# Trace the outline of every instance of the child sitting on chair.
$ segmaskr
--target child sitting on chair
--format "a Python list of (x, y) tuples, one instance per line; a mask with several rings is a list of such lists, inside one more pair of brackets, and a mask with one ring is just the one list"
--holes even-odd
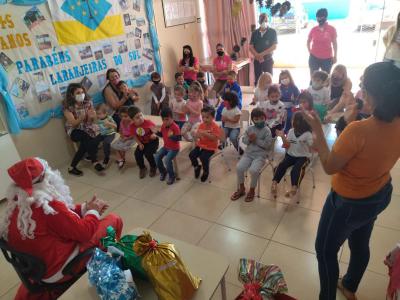
[(329, 74), (324, 71), (315, 71), (312, 75), (312, 83), (308, 90), (312, 96), (314, 104), (314, 109), (319, 113), (320, 120), (324, 120), (328, 110), (328, 106), (330, 102), (330, 89), (326, 86), (329, 76)]
[(111, 149), (111, 144), (115, 137), (117, 125), (113, 118), (107, 113), (108, 108), (106, 104), (103, 103), (96, 107), (97, 121), (97, 125), (99, 126), (103, 144), (104, 157), (103, 162), (103, 167), (106, 168), (109, 164)]
[(222, 116), (223, 128), (225, 133), (225, 137), (229, 139), (237, 151), (241, 154), (243, 154), (243, 150), (239, 146), (240, 122), (241, 111), (238, 105), (239, 98), (235, 92), (226, 92), (223, 96), (224, 103), (224, 107), (222, 111)]
[[(218, 125), (214, 120), (215, 113), (215, 109), (210, 106), (205, 106), (201, 112), (203, 121), (200, 125), (195, 135), (196, 141), (196, 147), (189, 153), (189, 157), (194, 168), (194, 173), (196, 180), (200, 175), (202, 167), (203, 171), (201, 178), (201, 182), (205, 182), (208, 178), (209, 174), (209, 164), (211, 156), (214, 154), (218, 147), (218, 143), (221, 139), (223, 134), (221, 129)], [(202, 166), (199, 165), (198, 159), (200, 159)]]
[[(174, 122), (172, 109), (166, 108), (161, 111), (162, 124), (160, 132), (157, 133), (158, 136), (163, 138), (164, 146), (156, 153), (155, 158), (158, 169), (160, 173), (160, 181), (164, 181), (168, 173), (168, 177), (167, 184), (170, 185), (174, 183), (176, 178), (173, 165), (173, 161), (178, 153), (180, 148), (179, 142), (181, 139), (181, 135), (179, 126)], [(166, 168), (163, 161), (163, 160), (165, 156)]]
[(184, 107), (184, 111), (188, 116), (188, 120), (183, 126), (181, 130), (183, 138), (187, 141), (193, 141), (193, 134), (196, 130), (196, 128), (202, 120), (202, 116), (201, 112), (203, 107), (203, 97), (204, 99), (203, 92), (201, 87), (197, 82), (193, 82), (189, 89), (189, 98), (186, 102), (186, 104)]
[(249, 171), (251, 177), (250, 188), (244, 201), (249, 202), (253, 201), (255, 194), (255, 188), (256, 188), (260, 173), (267, 159), (267, 154), (273, 143), (273, 141), (270, 129), (266, 125), (264, 112), (259, 108), (255, 108), (251, 113), (251, 118), (254, 125), (249, 127), (246, 131), (243, 137), (243, 143), (247, 145), (243, 155), (237, 165), (238, 190), (230, 197), (233, 202), (246, 194), (245, 185), (245, 172)]
[(268, 100), (268, 90), (269, 88), (272, 84), (272, 76), (269, 72), (265, 72), (260, 75), (260, 76), (257, 83), (257, 87), (255, 89), (254, 93), (254, 97), (251, 103), (249, 104), (253, 105), (257, 105), (257, 104)]
[(186, 112), (184, 110), (185, 104), (186, 106), (186, 101), (184, 100), (184, 96), (186, 92), (184, 88), (182, 86), (178, 85), (174, 87), (174, 98), (171, 99), (170, 103), (170, 107), (172, 111), (173, 115), (173, 119), (174, 121), (179, 127), (181, 129), (187, 120)]
[(274, 139), (276, 136), (276, 130), (282, 130), (284, 124), (285, 108), (284, 103), (280, 101), (281, 94), (280, 93), (280, 89), (278, 85), (272, 85), (268, 90), (268, 101), (260, 102), (258, 103), (257, 107), (261, 108), (264, 112), (266, 116), (266, 121), (267, 125), (270, 129)]
[(271, 193), (275, 198), (277, 195), (277, 185), (285, 175), (288, 168), (292, 167), (291, 174), (291, 183), (292, 189), (285, 194), (286, 197), (295, 196), (305, 173), (306, 168), (310, 162), (310, 159), (312, 155), (311, 151), (311, 147), (313, 143), (313, 138), (311, 128), (304, 118), (304, 113), (299, 111), (294, 114), (292, 120), (292, 126), (286, 138), (282, 131), (277, 131), (278, 136), (282, 137), (283, 147), (287, 149), (284, 159), (280, 163), (275, 170), (271, 188)]

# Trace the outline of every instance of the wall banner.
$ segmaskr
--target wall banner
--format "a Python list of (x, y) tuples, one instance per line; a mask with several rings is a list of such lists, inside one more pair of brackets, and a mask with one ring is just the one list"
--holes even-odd
[(0, 94), (5, 104), (8, 125), (12, 134), (18, 133), (21, 129), (38, 128), (47, 123), (51, 117), (62, 117), (61, 102), (64, 98), (68, 84), (81, 81), (96, 104), (103, 101), (101, 91), (106, 83), (105, 73), (108, 68), (115, 68), (119, 70), (122, 79), (127, 81), (130, 86), (137, 87), (145, 85), (150, 79), (150, 74), (155, 71), (161, 72), (161, 63), (159, 53), (159, 44), (154, 23), (153, 0), (53, 0), (49, 1), (37, 0), (0, 0)]

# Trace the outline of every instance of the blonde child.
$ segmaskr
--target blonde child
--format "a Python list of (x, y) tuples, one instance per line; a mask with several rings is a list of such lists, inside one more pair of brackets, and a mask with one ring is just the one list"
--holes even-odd
[[(203, 172), (201, 176), (201, 182), (205, 182), (208, 178), (209, 174), (209, 162), (212, 155), (214, 154), (218, 147), (218, 143), (221, 139), (223, 135), (222, 130), (214, 120), (215, 113), (215, 109), (210, 106), (206, 106), (201, 110), (202, 118), (203, 122), (199, 126), (195, 134), (196, 142), (196, 147), (189, 153), (189, 157), (194, 168), (194, 174), (196, 179), (200, 177), (201, 170), (203, 167)], [(198, 162), (199, 158), (202, 165), (200, 166)]]
[(284, 159), (280, 163), (275, 170), (271, 188), (271, 193), (275, 198), (277, 195), (277, 186), (278, 184), (284, 176), (288, 168), (292, 167), (291, 174), (291, 190), (284, 195), (288, 197), (296, 195), (299, 186), (305, 174), (305, 170), (310, 161), (311, 156), (312, 154), (310, 149), (313, 143), (313, 138), (311, 128), (306, 121), (304, 117), (304, 113), (299, 111), (293, 115), (292, 124), (293, 128), (289, 130), (287, 137), (285, 135), (282, 131), (277, 131), (277, 133), (282, 139), (283, 143), (283, 147), (287, 149)]
[(326, 86), (329, 76), (325, 71), (313, 71), (311, 85), (308, 89), (313, 98), (314, 108), (318, 113), (321, 120), (325, 120), (324, 119), (327, 113), (329, 102), (330, 104), (330, 89)]
[(125, 164), (125, 160), (126, 152), (130, 150), (135, 143), (133, 133), (131, 129), (131, 125), (133, 121), (131, 117), (128, 114), (128, 107), (124, 106), (119, 109), (119, 114), (121, 119), (119, 130), (120, 138), (110, 146), (117, 151), (117, 160), (118, 168), (121, 169)]
[(186, 104), (186, 101), (184, 100), (184, 96), (186, 92), (183, 86), (177, 85), (174, 88), (174, 98), (171, 99), (170, 103), (170, 107), (173, 113), (173, 119), (174, 121), (179, 127), (181, 130), (187, 119), (187, 117), (184, 108)]
[(279, 100), (281, 96), (279, 86), (277, 85), (271, 85), (268, 90), (268, 100), (258, 103), (257, 107), (261, 108), (264, 112), (266, 116), (266, 121), (267, 125), (270, 129), (274, 139), (276, 136), (276, 130), (282, 130), (284, 121), (285, 112), (285, 108), (283, 103)]
[(139, 101), (139, 94), (133, 89), (129, 88), (126, 82), (124, 81), (119, 81), (119, 84), (118, 82), (117, 87), (123, 96), (124, 97), (120, 100), (125, 102), (123, 102), (124, 107), (125, 106), (129, 106), (134, 105)]
[(243, 150), (239, 146), (240, 122), (241, 111), (238, 105), (239, 100), (237, 94), (234, 92), (226, 92), (223, 96), (224, 104), (223, 102), (224, 107), (221, 114), (222, 116), (223, 128), (225, 133), (225, 137), (230, 139), (236, 150), (241, 154), (243, 154)]
[(266, 72), (262, 73), (258, 80), (256, 89), (255, 89), (253, 101), (250, 104), (255, 105), (262, 102), (267, 101), (268, 97), (268, 89), (272, 84), (272, 76), (269, 72)]
[(166, 91), (166, 87), (165, 86), (161, 81), (161, 77), (159, 73), (155, 72), (154, 71), (151, 75), (151, 79), (153, 83), (150, 88), (152, 96), (151, 109), (151, 115), (154, 115), (159, 116), (161, 109), (162, 109), (169, 106), (169, 97)]
[(201, 86), (197, 82), (193, 82), (189, 89), (189, 98), (184, 107), (184, 111), (188, 116), (188, 120), (183, 126), (181, 131), (183, 136), (185, 140), (189, 141), (193, 141), (193, 134), (195, 131), (197, 126), (202, 120), (202, 116), (201, 112), (203, 108), (203, 92)]
[(297, 103), (297, 99), (300, 93), (299, 89), (296, 86), (291, 74), (288, 70), (282, 70), (279, 76), (280, 89), (281, 95), (281, 101), (284, 103), (286, 111), (286, 121), (284, 131), (286, 134), (291, 127), (292, 110)]
[(97, 124), (100, 130), (100, 134), (102, 138), (104, 155), (103, 164), (104, 169), (109, 164), (111, 149), (111, 144), (114, 140), (117, 127), (116, 123), (111, 116), (109, 116), (107, 112), (108, 108), (106, 104), (101, 104), (96, 108), (97, 120)]
[(245, 185), (245, 175), (246, 171), (249, 171), (251, 178), (250, 188), (244, 201), (249, 202), (253, 201), (255, 195), (255, 191), (260, 173), (264, 165), (267, 158), (267, 154), (273, 143), (272, 137), (270, 129), (266, 125), (264, 112), (259, 108), (254, 108), (251, 113), (251, 118), (254, 124), (253, 126), (248, 127), (243, 137), (243, 143), (247, 145), (243, 155), (237, 165), (238, 190), (231, 196), (231, 200), (233, 201), (237, 200), (246, 194)]

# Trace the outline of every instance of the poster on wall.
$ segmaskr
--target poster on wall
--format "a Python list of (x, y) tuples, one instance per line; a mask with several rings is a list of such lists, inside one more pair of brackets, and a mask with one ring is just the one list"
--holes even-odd
[(44, 125), (50, 117), (61, 115), (60, 104), (64, 98), (68, 84), (80, 81), (96, 102), (102, 101), (101, 91), (107, 82), (105, 75), (107, 69), (116, 68), (120, 73), (122, 79), (127, 81), (130, 86), (137, 87), (145, 85), (149, 81), (151, 72), (162, 70), (158, 49), (158, 41), (154, 24), (154, 14), (151, 0), (66, 0), (38, 1), (26, 0), (27, 5), (20, 5), (24, 0), (18, 0), (18, 5), (14, 5), (12, 0), (0, 5), (0, 94), (5, 102), (9, 126), (12, 132), (16, 133), (22, 128), (36, 128)]
[(197, 17), (196, 8), (196, 0), (163, 0), (164, 19), (166, 28), (167, 27), (175, 26), (190, 23), (196, 22)]

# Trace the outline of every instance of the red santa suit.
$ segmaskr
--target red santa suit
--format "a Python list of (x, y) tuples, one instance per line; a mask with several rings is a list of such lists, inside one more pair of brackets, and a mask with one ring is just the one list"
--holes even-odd
[[(67, 280), (62, 274), (62, 269), (80, 252), (92, 247), (100, 247), (100, 239), (106, 235), (106, 229), (109, 225), (114, 227), (119, 239), (122, 229), (122, 219), (112, 213), (102, 219), (96, 210), (87, 210), (85, 205), (74, 205), (71, 197), (69, 188), (64, 182), (59, 172), (51, 170), (47, 163), (43, 160), (35, 158), (29, 158), (14, 165), (7, 171), (16, 184), (10, 187), (9, 191), (6, 217), (0, 227), (0, 236), (5, 239), (12, 248), (18, 251), (30, 254), (41, 259), (46, 265), (46, 273), (43, 279), (44, 282), (51, 283)], [(48, 293), (32, 294), (21, 284), (15, 299), (21, 300), (46, 299), (56, 299), (63, 291)]]

